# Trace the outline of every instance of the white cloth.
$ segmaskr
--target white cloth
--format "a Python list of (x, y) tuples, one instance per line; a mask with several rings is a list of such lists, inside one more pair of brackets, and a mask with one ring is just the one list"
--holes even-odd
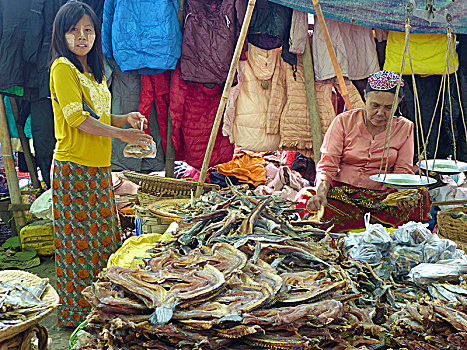
[[(326, 19), (326, 24), (337, 58), (342, 74), (352, 80), (358, 80), (367, 78), (371, 74), (380, 71), (373, 31), (372, 29), (328, 19)], [(315, 80), (319, 81), (329, 79), (336, 76), (327, 48), (321, 28), (316, 17), (313, 36), (313, 58), (315, 74)]]
[(308, 14), (297, 10), (293, 10), (290, 33), (290, 46), (289, 51), (294, 54), (303, 55), (304, 53), (308, 38)]

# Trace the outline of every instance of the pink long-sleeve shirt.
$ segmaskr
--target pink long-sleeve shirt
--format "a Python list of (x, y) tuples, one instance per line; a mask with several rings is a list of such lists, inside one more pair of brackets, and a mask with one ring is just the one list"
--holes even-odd
[[(321, 180), (341, 182), (362, 188), (380, 190), (387, 188), (380, 183), (370, 180), (371, 175), (378, 174), (381, 162), (386, 132), (382, 132), (373, 138), (365, 127), (362, 109), (354, 109), (336, 116), (326, 133), (321, 148), (322, 157), (317, 166), (317, 183)], [(393, 118), (392, 134), (390, 143), (388, 173), (413, 174), (413, 158), (414, 154), (413, 129), (413, 123), (402, 117)], [(386, 154), (383, 169), (386, 163)]]

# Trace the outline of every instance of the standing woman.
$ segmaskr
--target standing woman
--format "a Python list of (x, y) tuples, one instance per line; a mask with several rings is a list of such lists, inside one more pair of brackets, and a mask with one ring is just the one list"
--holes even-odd
[[(141, 122), (147, 124), (145, 118), (136, 111), (125, 115), (111, 115), (111, 96), (106, 84), (101, 43), (101, 33), (99, 21), (91, 8), (86, 4), (76, 1), (70, 1), (61, 7), (54, 20), (51, 50), (50, 88), (54, 114), (56, 143), (54, 154), (54, 165), (52, 187), (53, 195), (56, 273), (57, 273), (57, 288), (60, 298), (60, 305), (58, 311), (58, 323), (67, 326), (76, 326), (84, 320), (90, 310), (89, 305), (81, 293), (106, 265), (108, 257), (120, 246), (120, 235), (110, 171), (111, 147), (111, 137), (118, 138), (125, 142), (144, 146), (143, 142), (152, 142), (152, 138), (140, 130)], [(83, 101), (96, 113), (92, 115), (83, 109)], [(127, 121), (134, 129), (120, 129)]]

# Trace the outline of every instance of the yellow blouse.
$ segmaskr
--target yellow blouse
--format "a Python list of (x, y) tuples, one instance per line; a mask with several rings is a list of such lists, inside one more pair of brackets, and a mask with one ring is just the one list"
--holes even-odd
[(52, 65), (50, 75), (50, 88), (54, 114), (55, 126), (55, 134), (57, 141), (55, 148), (55, 159), (61, 161), (70, 161), (81, 165), (95, 167), (110, 167), (111, 151), (111, 138), (92, 135), (76, 128), (88, 117), (92, 118), (88, 112), (83, 111), (83, 100), (100, 116), (99, 121), (111, 126), (111, 96), (104, 77), (103, 81), (99, 84), (91, 73), (81, 73), (66, 57), (59, 57)]

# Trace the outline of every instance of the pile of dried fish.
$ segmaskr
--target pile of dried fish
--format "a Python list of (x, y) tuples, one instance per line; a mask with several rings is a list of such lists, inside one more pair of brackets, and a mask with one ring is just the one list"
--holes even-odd
[(321, 264), (319, 269), (310, 268), (299, 271), (282, 273), (262, 259), (274, 254), (293, 257), (292, 263), (303, 257), (303, 264), (312, 262), (311, 254), (298, 248), (272, 244), (267, 245), (258, 253), (240, 250), (227, 243), (216, 243), (212, 247), (202, 246), (191, 251), (185, 255), (171, 248), (161, 249), (144, 269), (134, 268), (111, 267), (102, 273), (99, 281), (82, 291), (93, 307), (87, 330), (98, 336), (93, 339), (95, 348), (142, 349), (217, 349), (221, 348), (242, 349), (252, 348), (301, 349), (321, 348), (326, 349), (343, 349), (363, 344), (382, 344), (377, 335), (384, 329), (372, 322), (371, 310), (355, 307), (346, 302), (360, 297), (349, 290), (351, 281), (338, 269)]
[[(403, 281), (394, 272), (394, 265), (386, 261), (374, 265), (354, 260), (344, 253), (342, 236), (325, 232), (316, 223), (300, 220), (292, 204), (276, 197), (260, 196), (233, 187), (216, 193), (210, 192), (199, 200), (186, 206), (179, 214), (186, 217), (185, 224), (169, 242), (161, 243), (150, 250), (152, 258), (142, 260), (141, 268), (124, 268), (115, 266), (103, 271), (98, 281), (83, 292), (93, 307), (86, 330), (92, 334), (87, 349), (289, 349), (423, 349), (421, 339), (440, 329), (447, 329), (440, 338), (454, 350), (457, 343), (462, 344), (463, 334), (452, 335), (460, 329), (452, 322), (449, 334), (447, 317), (439, 308), (454, 310), (447, 301), (462, 303), (464, 295), (460, 286), (442, 284), (435, 290), (444, 292), (444, 299), (436, 304), (428, 300), (434, 292)], [(395, 314), (414, 318), (414, 304), (436, 313), (426, 320), (415, 319), (424, 326), (431, 319), (435, 323), (422, 334), (410, 325), (416, 323), (398, 323)], [(466, 310), (457, 307), (456, 314), (460, 320), (467, 319)], [(457, 294), (453, 296), (446, 293), (454, 290)]]
[(37, 287), (29, 288), (17, 280), (14, 280), (6, 282), (0, 282), (0, 330), (11, 326), (19, 324), (31, 317), (47, 310), (51, 307), (48, 303), (42, 301), (41, 298), (48, 284), (49, 280), (44, 278)]

